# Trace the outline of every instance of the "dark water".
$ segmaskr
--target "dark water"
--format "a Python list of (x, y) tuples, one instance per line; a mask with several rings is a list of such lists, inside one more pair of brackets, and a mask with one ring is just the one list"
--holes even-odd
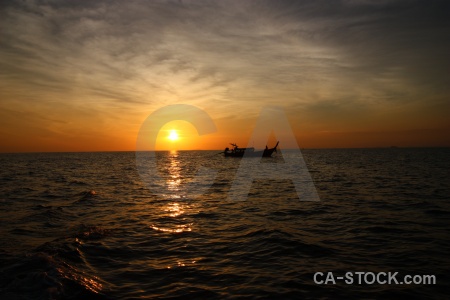
[[(232, 158), (224, 158), (213, 151), (162, 152), (158, 154), (162, 185), (172, 192), (166, 196), (153, 196), (136, 172), (134, 152), (107, 153), (0, 154), (0, 220), (1, 224), (0, 267), (0, 299), (125, 299), (139, 298), (158, 299), (211, 299), (388, 298), (447, 299), (450, 294), (450, 218), (449, 149), (439, 149), (398, 149), (306, 150), (302, 152), (320, 197), (320, 202), (301, 202), (291, 181), (277, 178), (257, 180), (252, 185), (247, 201), (231, 201), (226, 198), (241, 160)], [(337, 276), (359, 271), (368, 272), (399, 272), (398, 279), (405, 275), (436, 275), (436, 285), (347, 284), (340, 280), (336, 284), (318, 285), (312, 280), (315, 272), (332, 272)], [(213, 185), (200, 197), (193, 199), (181, 189), (192, 178), (200, 165), (219, 171)], [(279, 157), (268, 163), (280, 163), (283, 159)]]

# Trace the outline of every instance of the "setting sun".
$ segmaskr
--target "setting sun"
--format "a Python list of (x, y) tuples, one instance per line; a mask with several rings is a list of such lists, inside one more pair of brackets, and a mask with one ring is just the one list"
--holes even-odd
[[(149, 147), (149, 149), (159, 151), (182, 150), (203, 150), (207, 149), (211, 150), (215, 150), (222, 147), (224, 139), (223, 136), (216, 133), (212, 134), (199, 135), (199, 134), (195, 126), (189, 122), (181, 120), (175, 120), (165, 124), (165, 125), (160, 128), (154, 148)], [(229, 140), (228, 136), (225, 140)]]
[(171, 130), (168, 137), (169, 140), (174, 141), (178, 140), (179, 138), (178, 134), (176, 130)]

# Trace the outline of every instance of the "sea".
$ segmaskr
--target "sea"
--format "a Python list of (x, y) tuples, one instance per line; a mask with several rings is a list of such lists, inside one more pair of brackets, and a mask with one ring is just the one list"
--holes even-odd
[[(229, 192), (244, 177), (235, 175), (250, 165), (239, 158), (225, 157), (216, 151), (165, 151), (153, 153), (156, 163), (145, 177), (137, 170), (136, 152), (51, 153), (0, 153), (0, 299), (400, 299), (450, 299), (450, 148), (376, 148), (370, 149), (304, 149), (300, 151), (281, 150), (271, 158), (252, 158), (251, 164), (287, 164), (288, 158), (302, 159), (305, 163), (301, 174), (309, 174), (318, 197), (313, 201), (306, 200), (292, 178), (277, 176), (276, 172), (267, 172), (267, 177), (254, 177), (242, 191), (247, 193), (245, 199), (233, 199)], [(202, 166), (215, 172), (210, 181), (197, 175)], [(200, 178), (200, 184), (192, 185), (196, 178)]]

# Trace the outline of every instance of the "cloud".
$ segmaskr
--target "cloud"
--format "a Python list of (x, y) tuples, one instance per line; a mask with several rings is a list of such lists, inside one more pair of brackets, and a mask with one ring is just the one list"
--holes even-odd
[(313, 113), (317, 118), (335, 113), (350, 116), (358, 111), (362, 114), (418, 103), (425, 106), (432, 102), (440, 107), (449, 101), (448, 96), (450, 61), (447, 57), (450, 47), (448, 36), (450, 31), (449, 4), (445, 1), (246, 1), (30, 1), (4, 3), (0, 12), (2, 33), (0, 41), (0, 103), (19, 111), (31, 101), (40, 115), (50, 113), (48, 104), (60, 106), (60, 112), (93, 113), (119, 118), (118, 112), (126, 112), (134, 118), (167, 104), (186, 103), (197, 105), (222, 118), (255, 116), (263, 104), (282, 104), (293, 114)]

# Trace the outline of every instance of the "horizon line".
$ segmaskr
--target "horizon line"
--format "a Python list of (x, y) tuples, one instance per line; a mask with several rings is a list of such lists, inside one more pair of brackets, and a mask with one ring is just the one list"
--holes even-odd
[[(97, 150), (75, 151), (21, 151), (9, 152), (11, 151), (0, 152), (0, 154), (16, 154), (51, 153), (106, 153), (129, 152), (164, 152), (181, 151), (185, 152), (190, 151), (223, 151), (223, 149), (165, 149), (163, 150), (143, 150), (139, 151), (133, 150)], [(310, 147), (288, 148), (281, 148), (281, 150), (297, 150), (295, 149), (304, 150), (319, 150), (358, 149), (415, 149), (446, 148), (450, 148), (450, 146), (389, 146), (377, 147), (372, 147)]]

